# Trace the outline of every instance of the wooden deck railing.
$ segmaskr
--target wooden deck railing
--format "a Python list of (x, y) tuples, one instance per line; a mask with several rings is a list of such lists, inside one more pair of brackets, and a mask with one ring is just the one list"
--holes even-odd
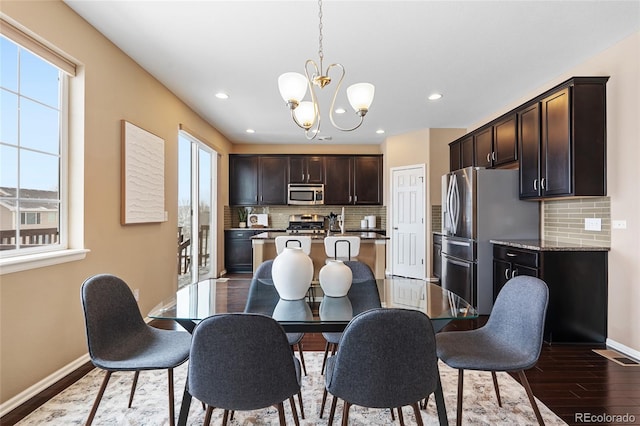
[(18, 241), (21, 247), (28, 247), (42, 245), (57, 244), (59, 240), (59, 232), (57, 228), (44, 228), (40, 229), (21, 229), (17, 242), (16, 239), (16, 230), (4, 230), (0, 231), (0, 250), (7, 250), (16, 248)]

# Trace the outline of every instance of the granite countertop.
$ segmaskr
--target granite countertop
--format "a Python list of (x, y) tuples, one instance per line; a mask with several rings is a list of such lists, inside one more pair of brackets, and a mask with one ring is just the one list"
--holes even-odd
[(243, 227), (245, 228), (237, 227), (232, 227), (230, 228), (225, 228), (225, 231), (230, 230), (235, 231), (240, 230), (244, 230), (272, 232), (284, 232), (287, 230), (283, 228), (256, 227)]
[(331, 233), (330, 235), (320, 234), (310, 234), (298, 233), (300, 234), (283, 232), (267, 231), (253, 236), (251, 239), (267, 241), (272, 240), (279, 236), (310, 236), (313, 242), (315, 241), (320, 242), (324, 240), (325, 236), (355, 236), (360, 237), (362, 241), (386, 240), (390, 238), (375, 232), (345, 232), (344, 234), (336, 233)]
[(569, 243), (558, 242), (546, 240), (505, 240), (491, 239), (489, 243), (503, 245), (511, 247), (531, 250), (540, 251), (609, 251), (611, 247), (601, 246), (591, 246), (583, 244)]

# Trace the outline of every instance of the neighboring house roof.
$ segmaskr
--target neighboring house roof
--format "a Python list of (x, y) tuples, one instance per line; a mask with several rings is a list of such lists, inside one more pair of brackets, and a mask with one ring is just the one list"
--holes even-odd
[[(22, 203), (21, 210), (24, 211), (58, 211), (58, 191), (53, 191), (29, 189), (20, 189), (20, 195)], [(0, 205), (11, 211), (15, 211), (17, 206), (17, 189), (12, 187), (0, 187)]]

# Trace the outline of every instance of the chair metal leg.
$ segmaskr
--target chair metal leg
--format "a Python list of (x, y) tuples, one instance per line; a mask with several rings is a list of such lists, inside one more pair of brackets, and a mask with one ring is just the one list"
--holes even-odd
[(540, 426), (544, 426), (544, 422), (541, 415), (533, 394), (528, 381), (525, 374), (523, 370), (519, 370), (518, 374), (522, 384), (525, 389), (533, 409), (536, 417)]
[(327, 341), (325, 347), (324, 355), (321, 370), (321, 375), (323, 375), (325, 371), (326, 362), (328, 357), (328, 353), (331, 344)]
[(413, 409), (415, 417), (416, 417), (416, 422), (418, 426), (423, 426), (423, 422), (419, 406), (418, 402), (416, 402), (411, 405)]
[(297, 345), (299, 353), (302, 366), (303, 370), (305, 376), (307, 376), (307, 372), (305, 362), (303, 353), (302, 342), (299, 342)]
[(319, 418), (322, 418), (324, 409), (325, 406), (328, 393), (326, 389), (326, 387), (323, 392), (323, 395), (320, 410)]
[(501, 399), (498, 385), (497, 376), (495, 371), (491, 371), (494, 387), (499, 407), (502, 407)]
[(458, 383), (457, 400), (456, 423), (457, 426), (462, 426), (462, 414), (463, 392), (464, 370), (459, 368), (458, 373)]
[(105, 376), (98, 393), (88, 418), (85, 424), (87, 426), (91, 425), (97, 411), (98, 406), (105, 391), (107, 385), (112, 373), (111, 371), (106, 371)]
[(296, 426), (300, 426), (299, 417), (298, 419), (297, 411), (294, 398), (293, 397), (293, 396), (289, 398), (289, 402), (291, 406), (292, 413), (295, 425)]
[(404, 426), (404, 421), (402, 411), (402, 407), (397, 407), (398, 415), (399, 422), (401, 426)]
[(130, 393), (130, 396), (128, 404), (128, 408), (131, 408), (134, 395), (137, 383), (139, 376), (139, 371), (135, 371), (134, 377)]
[[(438, 416), (440, 426), (449, 426), (446, 408), (441, 381), (439, 374), (438, 373), (436, 384), (436, 390), (434, 395)], [(425, 399), (425, 409), (426, 407), (426, 402), (429, 398)]]
[(204, 420), (203, 425), (204, 426), (209, 426), (212, 415), (212, 410), (213, 412), (214, 407), (210, 406), (208, 406), (206, 411)]
[(224, 410), (223, 414), (222, 425), (222, 426), (226, 426), (228, 421), (229, 414), (229, 410)]
[(344, 401), (343, 409), (342, 426), (348, 426), (349, 409), (352, 404), (346, 401)]
[(169, 420), (170, 426), (175, 426), (175, 419), (174, 396), (174, 389), (173, 372), (173, 368), (168, 368), (168, 385), (169, 391), (168, 389), (169, 397)]
[(284, 410), (284, 406), (283, 402), (281, 402), (277, 404), (277, 407), (279, 415), (279, 422), (280, 426), (286, 426), (286, 422)]
[(298, 399), (300, 407), (300, 415), (302, 419), (305, 419), (304, 410), (301, 391), (299, 391), (298, 394)]
[(394, 408), (390, 408), (391, 418), (394, 423), (395, 421), (395, 415)]
[(328, 421), (328, 425), (331, 426), (333, 423), (333, 419), (334, 419), (337, 401), (337, 396), (336, 398), (333, 394), (332, 396), (332, 401), (330, 411), (330, 413)]

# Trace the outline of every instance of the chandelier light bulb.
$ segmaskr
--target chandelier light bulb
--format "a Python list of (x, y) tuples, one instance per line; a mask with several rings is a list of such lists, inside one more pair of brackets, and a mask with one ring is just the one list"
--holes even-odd
[(347, 95), (349, 102), (354, 110), (358, 113), (364, 115), (368, 110), (373, 100), (375, 89), (374, 85), (369, 83), (358, 83), (347, 87)]
[(293, 111), (296, 119), (301, 126), (308, 130), (313, 126), (316, 117), (315, 110), (313, 102), (309, 101), (304, 101), (299, 103), (298, 107)]
[(285, 102), (294, 104), (292, 108), (295, 108), (305, 96), (308, 84), (307, 78), (302, 74), (294, 72), (288, 72), (279, 76), (278, 83), (279, 90), (282, 97)]

